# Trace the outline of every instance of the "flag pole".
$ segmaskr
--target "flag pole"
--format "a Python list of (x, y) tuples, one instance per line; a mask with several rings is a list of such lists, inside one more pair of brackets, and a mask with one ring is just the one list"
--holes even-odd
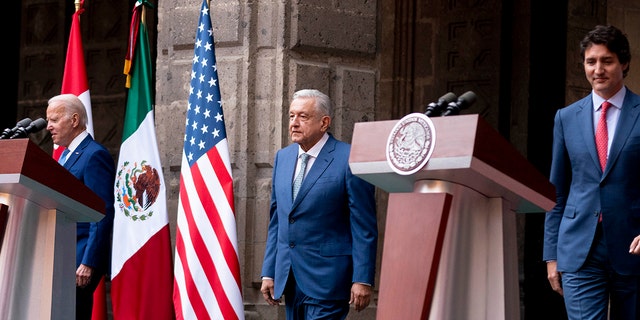
[(81, 7), (82, 1), (83, 0), (74, 0), (75, 8), (76, 13)]

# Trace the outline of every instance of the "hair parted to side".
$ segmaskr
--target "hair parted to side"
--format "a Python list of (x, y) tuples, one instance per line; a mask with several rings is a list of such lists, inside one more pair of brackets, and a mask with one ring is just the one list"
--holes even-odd
[(48, 100), (49, 105), (57, 104), (61, 104), (65, 106), (66, 114), (68, 117), (76, 113), (79, 115), (81, 125), (86, 127), (88, 123), (88, 117), (84, 105), (80, 99), (76, 95), (72, 94), (61, 94), (53, 97)]
[(333, 118), (333, 108), (331, 100), (327, 95), (318, 90), (314, 89), (302, 89), (297, 91), (293, 95), (292, 99), (294, 100), (298, 98), (315, 98), (315, 107), (322, 115), (326, 115)]
[(631, 57), (629, 41), (625, 33), (624, 33), (619, 29), (611, 25), (597, 25), (594, 29), (588, 32), (580, 43), (580, 52), (582, 60), (584, 61), (585, 55), (585, 51), (594, 44), (606, 46), (608, 50), (616, 54), (620, 63), (623, 64), (629, 63), (623, 72), (623, 77), (626, 77), (629, 71)]

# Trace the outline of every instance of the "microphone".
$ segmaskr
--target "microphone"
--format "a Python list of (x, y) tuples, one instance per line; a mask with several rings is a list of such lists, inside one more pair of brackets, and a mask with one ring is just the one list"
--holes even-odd
[(441, 114), (442, 110), (444, 110), (448, 104), (453, 102), (456, 100), (457, 96), (451, 92), (446, 93), (446, 94), (439, 98), (437, 102), (433, 102), (429, 104), (428, 105), (425, 112), (425, 115), (430, 117), (434, 116), (438, 116)]
[(42, 118), (39, 118), (30, 123), (27, 127), (22, 127), (18, 128), (14, 134), (10, 137), (10, 139), (21, 138), (25, 138), (29, 135), (28, 134), (37, 132), (43, 129), (47, 126), (47, 121)]
[(442, 116), (455, 115), (459, 114), (460, 111), (467, 108), (473, 104), (476, 100), (476, 94), (471, 91), (467, 91), (459, 97), (457, 101), (449, 103), (447, 108), (442, 114)]
[(32, 121), (30, 118), (24, 118), (16, 123), (16, 126), (13, 128), (6, 128), (2, 133), (0, 136), (0, 139), (4, 139), (8, 138), (12, 135), (20, 128), (28, 126)]

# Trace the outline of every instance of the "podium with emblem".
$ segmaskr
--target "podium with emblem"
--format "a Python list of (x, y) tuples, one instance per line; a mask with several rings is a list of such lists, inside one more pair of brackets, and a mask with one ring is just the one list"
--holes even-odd
[(389, 193), (378, 293), (377, 319), (520, 319), (520, 297), (518, 273), (517, 214), (546, 212), (555, 205), (555, 190), (552, 184), (505, 139), (478, 115), (463, 115), (429, 118), (421, 114), (411, 114), (399, 120), (357, 123), (354, 128), (349, 165), (353, 173)]
[(102, 219), (105, 205), (103, 200), (59, 164), (49, 155), (28, 139), (0, 140), (0, 152), (3, 160), (0, 164), (0, 291), (0, 319), (75, 319), (75, 270), (76, 222), (94, 222)]

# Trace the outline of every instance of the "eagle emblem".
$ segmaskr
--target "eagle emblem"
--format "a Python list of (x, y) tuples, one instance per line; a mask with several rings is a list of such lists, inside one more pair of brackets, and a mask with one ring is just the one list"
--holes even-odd
[(131, 162), (125, 161), (117, 174), (115, 185), (115, 190), (116, 202), (123, 213), (128, 217), (135, 221), (141, 220), (143, 221), (153, 216), (153, 210), (150, 210), (155, 202), (160, 191), (161, 181), (158, 171), (145, 160), (139, 163), (135, 162), (131, 166)]
[(410, 175), (422, 169), (428, 161), (434, 149), (435, 137), (435, 129), (433, 124), (429, 117), (421, 113), (411, 113), (398, 121), (389, 135), (386, 147), (387, 164), (397, 173), (401, 175)]

